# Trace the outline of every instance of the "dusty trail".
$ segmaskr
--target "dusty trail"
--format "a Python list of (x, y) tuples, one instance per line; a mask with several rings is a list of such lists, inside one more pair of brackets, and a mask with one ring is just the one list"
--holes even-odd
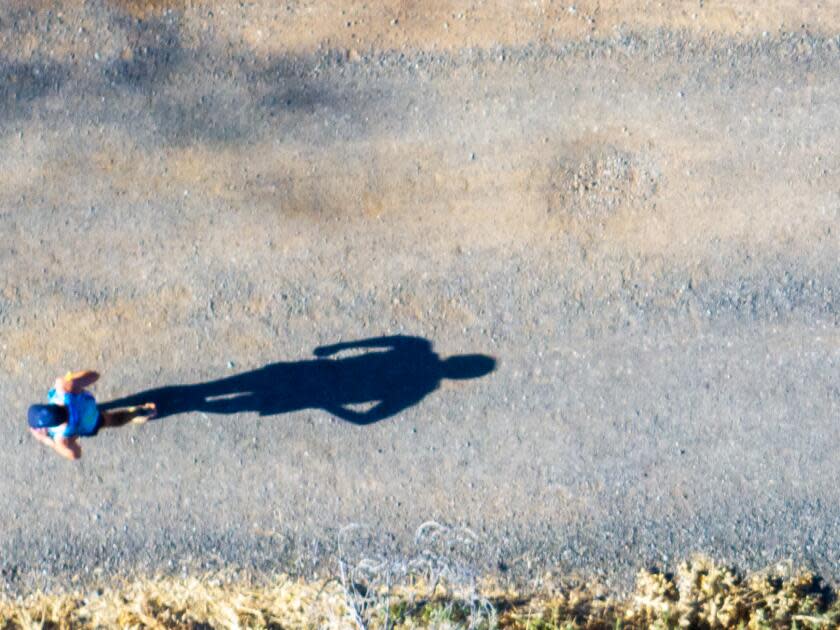
[[(283, 19), (258, 2), (231, 16), (220, 4), (45, 4), (36, 11), (8, 8), (0, 16), (4, 56), (0, 60), (0, 352), (5, 480), (0, 498), (2, 575), (7, 585), (106, 571), (224, 565), (309, 570), (332, 559), (337, 528), (358, 521), (381, 533), (380, 549), (411, 554), (413, 529), (426, 520), (468, 525), (483, 536), (478, 561), (491, 570), (523, 575), (553, 568), (600, 573), (618, 584), (645, 563), (664, 563), (699, 549), (753, 568), (790, 556), (837, 580), (840, 552), (836, 449), (840, 403), (840, 129), (837, 15), (791, 2), (763, 15), (712, 6), (696, 18), (674, 9), (624, 13), (606, 4), (520, 13), (508, 24), (498, 6), (473, 7), (440, 32), (434, 24), (456, 10), (442, 1), (423, 14), (396, 4), (331, 20), (331, 4), (293, 3)], [(24, 435), (24, 409), (65, 368), (96, 367), (105, 373), (95, 392), (102, 401), (160, 387), (213, 382), (274, 364), (281, 367), (231, 381), (241, 389), (196, 389), (232, 398), (173, 406), (183, 412), (136, 430), (109, 431), (88, 442), (79, 465), (62, 463)], [(440, 357), (480, 353), (498, 360), (492, 374), (467, 380), (449, 380), (426, 351), (324, 367), (312, 354), (317, 346), (398, 334), (428, 340)], [(402, 402), (391, 416), (363, 427), (336, 417), (336, 406), (390, 397)]]

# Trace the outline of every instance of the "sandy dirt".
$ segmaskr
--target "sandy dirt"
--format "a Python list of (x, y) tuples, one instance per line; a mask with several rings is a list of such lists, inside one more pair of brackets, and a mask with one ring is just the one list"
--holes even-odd
[[(10, 2), (0, 9), (0, 349), (5, 481), (0, 497), (2, 578), (8, 586), (106, 573), (228, 566), (313, 572), (335, 561), (336, 531), (350, 522), (370, 526), (378, 551), (411, 555), (415, 528), (428, 520), (471, 527), (481, 537), (475, 565), (502, 575), (582, 571), (621, 585), (644, 564), (666, 564), (699, 550), (753, 569), (788, 557), (840, 579), (840, 460), (840, 261), (840, 8), (790, 0), (759, 9), (755, 2), (442, 2), (79, 2)], [(63, 462), (27, 436), (24, 413), (64, 370), (90, 367), (104, 374), (93, 390), (102, 402), (162, 387), (201, 383), (163, 420), (86, 439), (81, 463)], [(316, 361), (315, 347), (396, 335), (428, 341), (440, 357), (481, 354), (497, 361), (493, 373), (466, 380), (447, 380), (427, 351), (365, 359), (362, 350)], [(389, 416), (365, 426), (349, 423), (384, 399)]]

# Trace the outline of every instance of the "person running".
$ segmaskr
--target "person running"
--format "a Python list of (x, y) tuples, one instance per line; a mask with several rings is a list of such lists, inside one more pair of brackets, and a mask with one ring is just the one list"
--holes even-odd
[(53, 388), (48, 392), (48, 405), (37, 404), (30, 406), (28, 413), (29, 428), (35, 439), (70, 460), (78, 460), (82, 453), (78, 438), (95, 436), (101, 427), (119, 427), (129, 424), (141, 424), (157, 416), (155, 403), (148, 403), (136, 406), (100, 411), (94, 397), (86, 388), (94, 384), (99, 378), (99, 373), (92, 371), (81, 371), (76, 373), (69, 372), (63, 377), (57, 379)]

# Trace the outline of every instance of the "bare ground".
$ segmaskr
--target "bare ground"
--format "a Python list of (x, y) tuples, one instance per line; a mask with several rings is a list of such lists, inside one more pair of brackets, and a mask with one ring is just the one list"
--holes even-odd
[[(0, 357), (6, 480), (0, 499), (3, 576), (9, 586), (73, 574), (226, 565), (311, 572), (334, 557), (337, 529), (354, 521), (371, 526), (379, 550), (413, 554), (412, 533), (425, 520), (467, 525), (482, 535), (476, 563), (501, 574), (582, 571), (622, 584), (639, 567), (704, 551), (751, 569), (789, 556), (836, 580), (840, 549), (836, 450), (840, 396), (840, 202), (838, 10), (792, 1), (758, 11), (752, 3), (532, 3), (513, 12), (506, 4), (380, 3), (376, 9), (350, 3), (62, 3), (10, 4), (0, 12), (0, 147)], [(425, 338), (442, 357), (479, 352), (499, 361), (492, 375), (465, 381), (446, 380), (417, 403), (375, 424), (357, 427), (314, 405), (285, 413), (188, 413), (88, 440), (80, 464), (61, 462), (25, 435), (25, 409), (67, 368), (96, 367), (105, 375), (95, 391), (102, 401), (156, 387), (213, 381), (279, 362), (301, 367), (318, 345), (398, 334)], [(291, 385), (277, 383), (277, 398), (293, 398)]]

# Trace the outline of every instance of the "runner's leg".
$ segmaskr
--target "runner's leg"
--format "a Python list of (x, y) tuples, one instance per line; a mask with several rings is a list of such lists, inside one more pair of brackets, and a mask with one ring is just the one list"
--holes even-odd
[(156, 407), (154, 403), (148, 403), (143, 405), (109, 410), (101, 412), (102, 418), (102, 427), (116, 428), (124, 426), (130, 423), (137, 424), (141, 424), (155, 417), (156, 413)]

